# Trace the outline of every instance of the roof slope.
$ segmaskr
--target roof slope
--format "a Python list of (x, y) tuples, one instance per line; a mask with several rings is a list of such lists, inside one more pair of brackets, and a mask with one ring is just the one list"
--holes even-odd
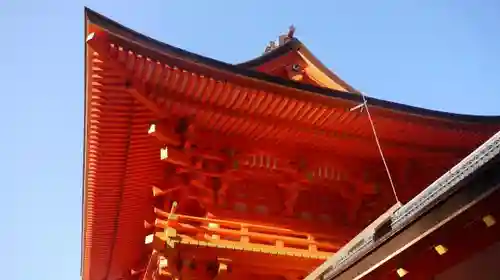
[[(86, 8), (85, 113), (82, 275), (85, 280), (119, 279), (131, 268), (140, 264), (144, 232), (140, 225), (152, 214), (147, 211), (152, 202), (149, 183), (159, 178), (158, 146), (147, 138), (147, 129), (150, 124), (176, 108), (189, 105), (191, 110), (198, 109), (196, 115), (199, 126), (208, 130), (233, 136), (237, 134), (245, 140), (242, 145), (256, 143), (260, 144), (268, 140), (281, 141), (279, 147), (286, 147), (285, 143), (292, 143), (294, 147), (312, 146), (327, 152), (343, 146), (347, 152), (368, 151), (367, 143), (373, 144), (370, 128), (361, 114), (348, 110), (361, 102), (360, 96), (326, 88), (293, 81), (211, 59), (170, 46), (133, 31)], [(435, 111), (369, 98), (369, 102), (389, 154), (397, 155), (426, 153), (431, 156), (435, 153), (466, 153), (481, 143), (500, 127), (500, 117), (468, 116)], [(159, 69), (171, 78), (162, 82), (166, 88), (175, 90), (175, 94), (167, 95), (147, 96), (133, 87), (151, 81), (152, 73)], [(195, 96), (192, 89), (196, 86), (199, 96)]]

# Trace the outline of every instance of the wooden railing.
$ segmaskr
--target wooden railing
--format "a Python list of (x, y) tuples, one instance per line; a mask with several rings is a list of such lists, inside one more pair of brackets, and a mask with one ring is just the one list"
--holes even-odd
[(312, 257), (318, 257), (328, 256), (335, 252), (343, 245), (330, 236), (319, 234), (314, 234), (294, 231), (289, 229), (231, 221), (190, 216), (169, 213), (155, 207), (155, 212), (158, 218), (154, 221), (154, 226), (158, 228), (167, 229), (171, 232), (174, 230), (174, 235), (187, 240), (194, 240), (217, 244), (232, 244), (244, 248), (250, 248), (255, 251), (256, 248), (262, 248), (264, 252), (270, 250), (279, 253), (293, 252)]

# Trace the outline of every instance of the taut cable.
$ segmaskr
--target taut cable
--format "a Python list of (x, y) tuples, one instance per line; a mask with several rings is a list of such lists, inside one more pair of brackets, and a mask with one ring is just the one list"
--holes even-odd
[(362, 108), (366, 109), (367, 114), (371, 127), (375, 140), (378, 150), (380, 155), (391, 186), (392, 190), (393, 193), (397, 203), (401, 205), (401, 203), (397, 194), (396, 188), (393, 180), (385, 157), (377, 133), (374, 122), (373, 122), (368, 106), (367, 100), (364, 93), (360, 92), (360, 93), (362, 97), (363, 103), (356, 106), (350, 109), (350, 111), (354, 111), (358, 109), (364, 110)]

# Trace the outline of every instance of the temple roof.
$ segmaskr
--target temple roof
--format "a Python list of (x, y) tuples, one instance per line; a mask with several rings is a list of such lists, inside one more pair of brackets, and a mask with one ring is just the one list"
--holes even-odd
[[(235, 149), (264, 149), (268, 152), (289, 156), (313, 156), (337, 160), (354, 157), (363, 160), (379, 160), (370, 125), (364, 112), (349, 110), (364, 101), (357, 92), (318, 62), (299, 40), (295, 39), (256, 59), (237, 65), (221, 62), (168, 45), (136, 32), (86, 8), (85, 107), (83, 257), (82, 273), (85, 280), (120, 279), (125, 269), (135, 266), (143, 249), (144, 230), (138, 227), (149, 214), (143, 211), (152, 203), (148, 181), (159, 177), (158, 146), (149, 139), (147, 133), (150, 124), (170, 115), (190, 114), (201, 131), (197, 140), (201, 143), (223, 147), (233, 144)], [(423, 168), (433, 164), (441, 164), (439, 172), (467, 154), (500, 128), (500, 117), (462, 115), (419, 108), (368, 97), (367, 101), (376, 124), (384, 150), (396, 168), (401, 160), (413, 160)], [(297, 60), (314, 71), (304, 73), (307, 77), (286, 76), (272, 71), (274, 65), (287, 68)], [(408, 198), (418, 190), (408, 191)]]

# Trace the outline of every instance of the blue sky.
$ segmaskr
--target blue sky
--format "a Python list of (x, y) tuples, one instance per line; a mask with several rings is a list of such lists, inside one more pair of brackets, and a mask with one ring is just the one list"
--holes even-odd
[(297, 27), (296, 35), (327, 65), (355, 87), (375, 97), (436, 109), (462, 113), (500, 115), (500, 84), (496, 79), (500, 71), (500, 37), (497, 32), (500, 25), (500, 2), (493, 0), (478, 0), (336, 1), (332, 0), (318, 1), (187, 1), (158, 0), (154, 1), (19, 1), (0, 1), (0, 52), (2, 59), (0, 70), (1, 93), (0, 116), (2, 127), (0, 141), (0, 223), (0, 265), (3, 279), (19, 279), (60, 280), (79, 279), (80, 255), (83, 113), (83, 10), (84, 4), (134, 29), (171, 44), (211, 57), (230, 62), (239, 62), (259, 55), (267, 43), (293, 24)]

